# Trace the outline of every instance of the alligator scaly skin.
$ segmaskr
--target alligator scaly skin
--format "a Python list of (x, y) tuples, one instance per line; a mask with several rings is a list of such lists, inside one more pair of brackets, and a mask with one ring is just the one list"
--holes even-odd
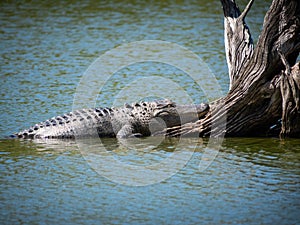
[(11, 137), (27, 139), (35, 139), (40, 138), (47, 139), (56, 138), (60, 139), (92, 137), (114, 137), (123, 138), (133, 136), (150, 136), (152, 131), (149, 127), (151, 122), (153, 129), (160, 129), (162, 123), (156, 118), (169, 118), (165, 120), (163, 125), (169, 127), (179, 125), (181, 124), (181, 115), (184, 115), (188, 122), (195, 121), (200, 115), (205, 114), (208, 110), (208, 105), (204, 104), (201, 104), (196, 107), (197, 115), (196, 117), (191, 115), (195, 115), (195, 108), (193, 109), (189, 106), (176, 106), (176, 104), (169, 100), (166, 99), (149, 102), (144, 102), (134, 103), (130, 105), (125, 103), (124, 107), (116, 108), (95, 108), (78, 110), (59, 116), (54, 117), (13, 135)]

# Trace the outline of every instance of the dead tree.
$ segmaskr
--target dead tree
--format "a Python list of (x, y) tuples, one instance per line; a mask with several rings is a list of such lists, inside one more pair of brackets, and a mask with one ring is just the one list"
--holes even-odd
[[(203, 137), (211, 135), (217, 136), (221, 135), (232, 136), (265, 136), (300, 137), (300, 63), (296, 61), (299, 54), (300, 44), (300, 0), (274, 0), (265, 16), (262, 31), (255, 47), (251, 37), (250, 31), (245, 22), (245, 18), (252, 5), (253, 0), (251, 0), (242, 13), (241, 13), (234, 0), (221, 0), (224, 13), (225, 48), (230, 80), (230, 89), (227, 96), (210, 103), (210, 112), (202, 119), (194, 123), (185, 124), (180, 127), (174, 127), (166, 130), (166, 136), (176, 136), (194, 134), (196, 133)], [(224, 125), (224, 115), (226, 118), (226, 124)]]

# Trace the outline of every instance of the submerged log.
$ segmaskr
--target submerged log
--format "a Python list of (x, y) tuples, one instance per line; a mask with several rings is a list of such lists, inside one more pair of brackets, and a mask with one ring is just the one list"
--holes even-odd
[(173, 136), (188, 135), (197, 133), (200, 136), (219, 136), (223, 135), (230, 136), (263, 136), (300, 137), (300, 105), (299, 101), (300, 91), (300, 75), (299, 62), (296, 63), (300, 48), (300, 0), (274, 0), (265, 16), (262, 31), (255, 47), (254, 47), (250, 32), (245, 22), (245, 18), (253, 3), (253, 0), (250, 1), (243, 12), (240, 11), (234, 0), (221, 0), (224, 13), (225, 48), (230, 80), (230, 89), (227, 96), (210, 103), (210, 112), (202, 119), (194, 123), (185, 124), (179, 127), (173, 127), (166, 130), (166, 136)]

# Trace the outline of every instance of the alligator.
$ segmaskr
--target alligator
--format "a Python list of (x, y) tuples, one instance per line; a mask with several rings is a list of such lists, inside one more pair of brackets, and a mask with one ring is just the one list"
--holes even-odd
[(208, 104), (203, 103), (196, 105), (176, 105), (176, 103), (167, 99), (163, 99), (150, 102), (141, 102), (130, 104), (126, 104), (122, 107), (118, 108), (93, 108), (77, 110), (63, 115), (54, 117), (10, 136), (14, 138), (31, 139), (62, 139), (73, 138), (96, 137), (115, 137), (120, 138), (149, 136), (154, 132), (162, 129), (166, 127), (178, 126), (184, 123), (196, 121), (198, 119), (202, 117), (208, 112), (209, 108)]

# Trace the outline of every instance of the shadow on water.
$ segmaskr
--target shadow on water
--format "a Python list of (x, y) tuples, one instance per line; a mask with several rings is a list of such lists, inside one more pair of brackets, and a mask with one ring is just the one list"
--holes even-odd
[[(154, 156), (160, 155), (156, 160), (159, 160), (169, 156), (172, 153), (176, 151), (191, 151), (201, 155), (208, 143), (210, 139), (194, 138), (180, 138), (146, 137), (148, 138), (135, 138), (123, 139), (107, 138), (79, 139), (75, 140), (69, 139), (65, 140), (59, 139), (49, 139), (45, 140), (41, 139), (31, 140), (5, 139), (0, 140), (1, 156), (8, 154), (11, 156), (24, 155), (49, 154), (59, 154), (65, 152), (76, 154), (83, 153), (97, 153), (101, 149), (109, 152), (119, 159), (125, 158), (130, 156), (134, 161), (137, 159), (142, 160), (149, 159)], [(296, 168), (300, 162), (300, 140), (296, 139), (290, 139), (284, 140), (269, 138), (225, 138), (217, 158), (222, 156), (231, 161), (235, 157), (244, 158), (242, 159), (257, 164), (273, 167), (282, 167), (286, 168), (290, 166)]]
[(251, 161), (252, 163), (266, 166), (288, 168), (288, 167), (295, 168), (300, 167), (300, 139), (292, 139), (282, 140), (275, 138), (226, 138), (223, 143), (223, 151), (229, 155), (233, 155), (245, 158), (245, 160)]

